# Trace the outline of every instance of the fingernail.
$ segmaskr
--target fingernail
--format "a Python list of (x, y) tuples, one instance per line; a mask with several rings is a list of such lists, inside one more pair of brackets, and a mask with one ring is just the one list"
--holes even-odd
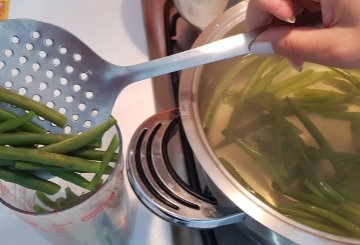
[(303, 68), (304, 61), (298, 60), (293, 60), (289, 59), (289, 63), (291, 64), (293, 68), (299, 72), (301, 72)]
[(283, 21), (293, 24), (296, 22), (296, 18), (297, 17), (293, 16), (292, 17), (284, 19), (282, 19)]
[(249, 48), (251, 53), (257, 54), (260, 55), (266, 55), (273, 54), (274, 52), (272, 45), (270, 42), (262, 41), (258, 41), (260, 42), (255, 42), (251, 44)]

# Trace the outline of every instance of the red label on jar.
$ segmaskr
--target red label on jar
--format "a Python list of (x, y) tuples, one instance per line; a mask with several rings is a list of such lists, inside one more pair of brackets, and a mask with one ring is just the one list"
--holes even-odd
[(104, 209), (111, 204), (115, 196), (115, 192), (112, 192), (108, 199), (106, 199), (103, 203), (99, 205), (93, 210), (88, 214), (84, 215), (81, 219), (82, 222), (85, 222), (96, 216), (98, 214)]
[(52, 227), (56, 233), (65, 233), (66, 231), (65, 226), (73, 224), (74, 223), (70, 221), (70, 222), (65, 223), (61, 224), (53, 224)]

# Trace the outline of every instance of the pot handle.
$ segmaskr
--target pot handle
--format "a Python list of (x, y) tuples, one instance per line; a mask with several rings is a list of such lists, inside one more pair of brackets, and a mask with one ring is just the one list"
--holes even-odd
[(216, 200), (199, 194), (190, 189), (189, 186), (179, 181), (179, 176), (171, 169), (167, 150), (167, 146), (169, 141), (176, 131), (180, 120), (178, 109), (171, 109), (154, 115), (145, 121), (135, 132), (130, 143), (127, 161), (127, 174), (131, 186), (137, 196), (147, 208), (161, 218), (172, 223), (184, 226), (203, 229), (216, 227), (239, 222), (245, 219), (245, 214), (237, 208), (233, 207), (222, 207), (218, 205)]

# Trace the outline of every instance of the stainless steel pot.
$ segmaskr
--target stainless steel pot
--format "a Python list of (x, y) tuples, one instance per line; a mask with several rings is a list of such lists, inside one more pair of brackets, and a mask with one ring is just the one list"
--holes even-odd
[(227, 9), (232, 6), (239, 2), (241, 0), (174, 0), (174, 3), (181, 14), (187, 21), (199, 29), (203, 31), (210, 22), (211, 22)]
[[(160, 113), (143, 123), (133, 137), (128, 155), (127, 169), (130, 182), (135, 192), (142, 202), (153, 212), (164, 219), (179, 225), (197, 228), (210, 228), (237, 222), (240, 229), (244, 229), (270, 244), (360, 244), (360, 240), (342, 237), (319, 231), (301, 224), (279, 213), (259, 200), (242, 186), (223, 166), (218, 159), (209, 143), (201, 125), (200, 112), (201, 103), (208, 93), (209, 85), (216, 73), (221, 71), (223, 62), (237, 62), (238, 57), (231, 60), (219, 62), (196, 68), (183, 71), (181, 77), (179, 93), (180, 108)], [(210, 187), (212, 193), (216, 200), (209, 199), (200, 196), (190, 190), (172, 174), (172, 169), (166, 164), (167, 158), (167, 143), (173, 134), (176, 127), (176, 121), (181, 121), (187, 138)], [(246, 9), (246, 2), (242, 2), (227, 11), (208, 26), (195, 42), (194, 47), (235, 33), (243, 32)]]

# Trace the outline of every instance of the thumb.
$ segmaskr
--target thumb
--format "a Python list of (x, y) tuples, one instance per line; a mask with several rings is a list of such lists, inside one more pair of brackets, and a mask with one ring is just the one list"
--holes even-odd
[[(346, 68), (352, 68), (359, 67), (360, 63), (360, 49), (358, 43), (360, 39), (359, 34), (350, 32), (353, 30), (352, 29), (342, 28), (334, 28), (290, 27), (277, 27), (266, 30), (257, 37), (254, 43), (250, 46), (250, 50), (254, 53), (261, 54), (266, 54), (270, 53), (269, 47), (272, 48), (272, 51), (286, 57), (291, 60), (300, 61), (306, 61), (331, 66)], [(260, 50), (264, 47), (267, 47), (267, 50)]]

